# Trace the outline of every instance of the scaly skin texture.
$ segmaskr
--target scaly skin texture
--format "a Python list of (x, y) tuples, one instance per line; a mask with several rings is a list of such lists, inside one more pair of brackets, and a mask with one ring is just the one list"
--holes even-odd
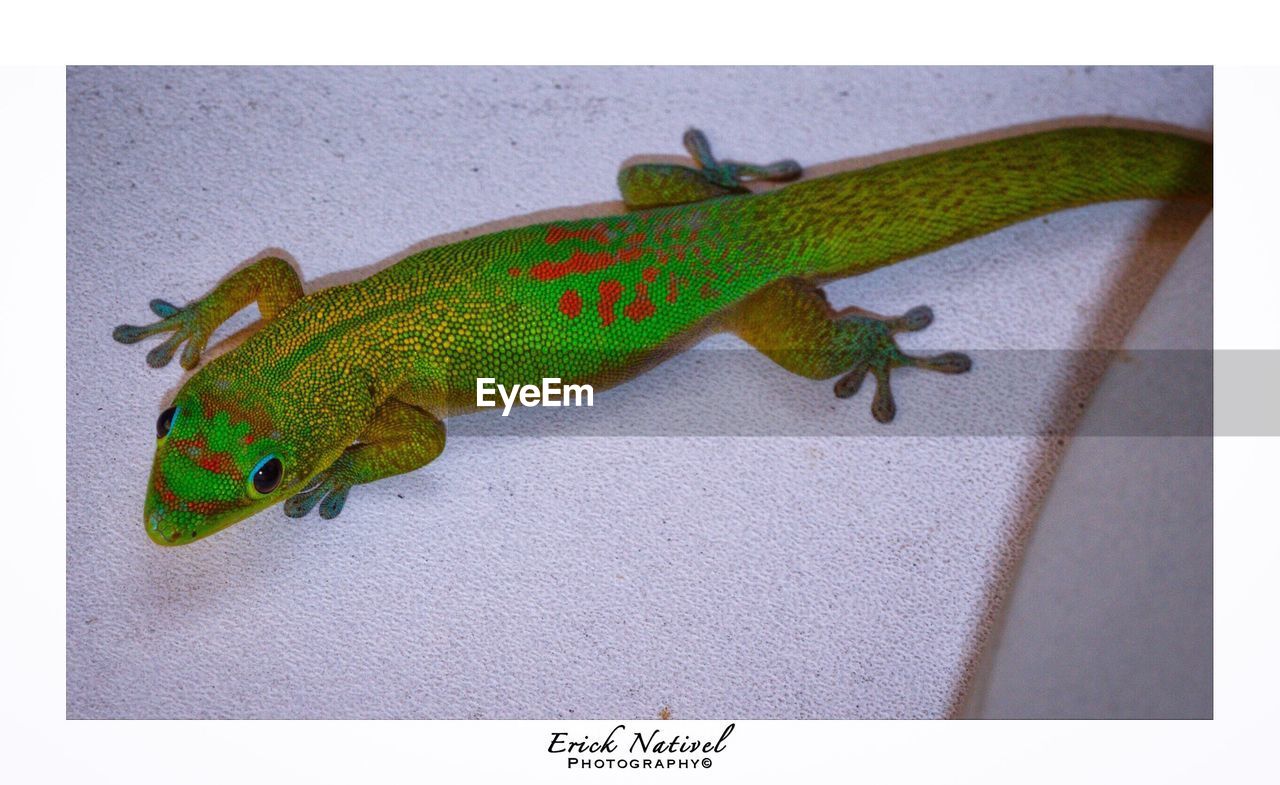
[(417, 253), (364, 280), (304, 295), (295, 270), (278, 258), (264, 258), (228, 278), (209, 295), (181, 309), (156, 299), (151, 308), (162, 320), (146, 327), (120, 326), (113, 337), (128, 344), (165, 331), (173, 334), (146, 357), (150, 366), (164, 366), (184, 343), (180, 363), (194, 369), (211, 332), (236, 311), (256, 300), (263, 318), (260, 329), (239, 347), (205, 365), (185, 384), (158, 425), (158, 444), (144, 511), (145, 530), (159, 544), (190, 543), (283, 500), (287, 515), (337, 516), (352, 486), (419, 468), (444, 449), (444, 418), (474, 410), (476, 377), (493, 377), (502, 385), (538, 384), (545, 376), (605, 388), (619, 384), (717, 330), (733, 331), (786, 369), (813, 379), (834, 378), (837, 396), (852, 396), (868, 374), (877, 380), (871, 411), (883, 423), (895, 416), (888, 375), (893, 368), (910, 365), (950, 373), (968, 371), (970, 359), (959, 353), (914, 358), (897, 349), (894, 333), (925, 328), (933, 316), (925, 306), (891, 318), (831, 309), (817, 284), (870, 270), (1055, 210), (1107, 200), (1207, 196), (1211, 190), (1211, 146), (1174, 134), (1084, 126), (1026, 135), (925, 155), (750, 194), (744, 180), (794, 180), (801, 172), (792, 160), (762, 166), (716, 161), (700, 132), (685, 134), (698, 168), (651, 164), (628, 168), (618, 175), (628, 214), (512, 229)]

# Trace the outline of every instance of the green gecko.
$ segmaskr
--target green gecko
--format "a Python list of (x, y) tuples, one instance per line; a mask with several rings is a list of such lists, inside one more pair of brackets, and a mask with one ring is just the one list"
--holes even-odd
[(181, 308), (153, 299), (150, 308), (161, 320), (146, 326), (120, 325), (112, 336), (123, 344), (170, 332), (146, 357), (151, 367), (164, 367), (181, 347), (180, 365), (193, 370), (215, 328), (254, 301), (262, 314), (257, 331), (236, 348), (207, 363), (188, 380), (157, 420), (157, 445), (143, 513), (149, 538), (164, 546), (193, 542), (282, 501), (286, 515), (301, 518), (318, 505), (322, 519), (338, 516), (352, 487), (423, 467), (443, 452), (446, 418), (476, 410), (476, 378), (489, 376), (508, 388), (553, 377), (602, 389), (625, 382), (717, 330), (734, 333), (788, 371), (813, 379), (832, 379), (838, 397), (853, 397), (868, 374), (875, 379), (872, 416), (888, 423), (896, 412), (889, 381), (893, 368), (912, 367), (953, 374), (970, 370), (970, 358), (957, 352), (915, 357), (899, 350), (894, 335), (927, 327), (933, 315), (924, 305), (892, 317), (830, 307), (820, 286), (1056, 210), (1108, 200), (1210, 196), (1212, 145), (1176, 134), (1103, 127), (1075, 127), (1000, 139), (752, 192), (745, 182), (797, 180), (802, 170), (793, 160), (762, 166), (715, 160), (702, 133), (690, 129), (684, 139), (697, 167), (644, 163), (621, 171), (617, 180), (629, 213), (519, 227), (417, 252), (363, 280), (306, 294), (294, 269), (279, 257), (262, 258), (225, 279), (210, 294)]

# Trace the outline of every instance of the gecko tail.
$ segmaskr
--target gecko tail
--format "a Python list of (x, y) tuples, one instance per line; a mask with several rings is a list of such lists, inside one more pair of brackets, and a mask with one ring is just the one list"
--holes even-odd
[(793, 185), (776, 193), (780, 204), (759, 216), (759, 222), (798, 220), (808, 224), (808, 274), (818, 278), (843, 277), (941, 248), (1009, 225), (1063, 209), (1115, 200), (1201, 198), (1212, 196), (1212, 144), (1181, 134), (1110, 127), (1073, 127), (1011, 137), (910, 158)]

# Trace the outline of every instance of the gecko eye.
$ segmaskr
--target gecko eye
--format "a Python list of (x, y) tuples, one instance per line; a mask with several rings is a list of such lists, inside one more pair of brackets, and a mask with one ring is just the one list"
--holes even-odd
[(276, 489), (280, 482), (283, 472), (282, 462), (275, 455), (269, 455), (258, 462), (251, 474), (252, 490), (258, 495), (264, 496)]
[(159, 416), (156, 423), (157, 439), (163, 439), (170, 431), (179, 411), (179, 407), (174, 406), (166, 409)]

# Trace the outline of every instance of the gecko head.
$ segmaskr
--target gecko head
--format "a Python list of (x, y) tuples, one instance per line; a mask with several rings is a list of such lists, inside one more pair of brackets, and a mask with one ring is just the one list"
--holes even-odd
[(216, 396), (188, 384), (159, 416), (156, 425), (157, 445), (144, 508), (144, 523), (148, 536), (159, 545), (188, 544), (218, 531), (290, 496), (314, 473), (287, 435), (277, 428), (271, 414), (260, 406), (249, 406), (229, 396)]

